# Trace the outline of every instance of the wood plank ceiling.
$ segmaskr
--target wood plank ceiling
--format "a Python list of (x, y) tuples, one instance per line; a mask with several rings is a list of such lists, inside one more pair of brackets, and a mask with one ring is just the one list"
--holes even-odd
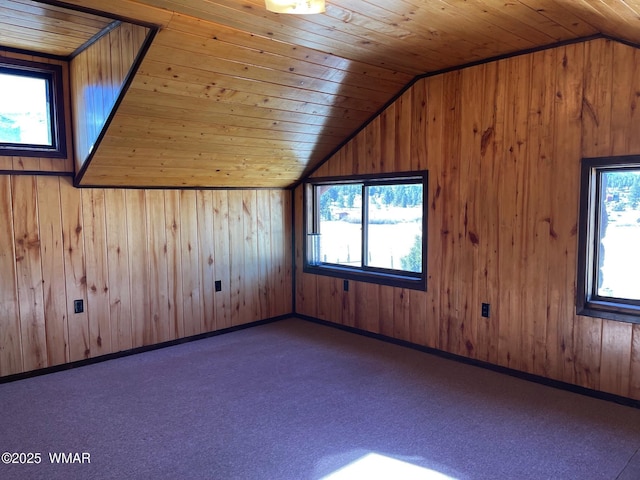
[[(433, 72), (501, 55), (601, 33), (640, 43), (640, 0), (365, 0), (328, 0), (326, 14), (306, 16), (267, 13), (261, 0), (69, 0), (65, 3), (155, 24), (161, 27), (80, 183), (86, 185), (140, 186), (285, 187), (293, 184), (345, 141), (418, 75)], [(7, 13), (8, 5), (33, 2), (26, 0), (3, 0), (2, 22), (20, 22)], [(33, 44), (47, 47), (49, 37), (35, 34)], [(0, 44), (10, 45), (11, 39), (0, 35)]]

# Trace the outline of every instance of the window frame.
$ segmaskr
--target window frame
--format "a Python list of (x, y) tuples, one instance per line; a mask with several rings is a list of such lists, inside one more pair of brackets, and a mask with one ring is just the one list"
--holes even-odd
[(609, 319), (631, 323), (640, 323), (640, 300), (600, 296), (597, 292), (597, 283), (599, 264), (598, 256), (599, 244), (599, 215), (602, 196), (600, 176), (603, 172), (612, 171), (636, 170), (640, 169), (640, 156), (628, 156), (583, 158), (581, 166), (581, 178), (577, 272), (576, 311), (578, 315)]
[(47, 80), (47, 91), (50, 107), (49, 111), (51, 131), (51, 145), (41, 145), (0, 142), (0, 156), (16, 156), (50, 158), (67, 158), (67, 153), (63, 85), (63, 73), (61, 65), (5, 57), (1, 57), (0, 62), (0, 73), (6, 73), (43, 79)]
[[(346, 176), (310, 178), (303, 185), (303, 272), (352, 280), (423, 291), (427, 291), (428, 200), (428, 170), (397, 173), (383, 174), (369, 174)], [(411, 272), (364, 265), (364, 261), (367, 244), (366, 231), (366, 223), (368, 216), (368, 202), (366, 198), (362, 197), (362, 237), (361, 241), (362, 253), (361, 266), (350, 266), (327, 263), (322, 263), (315, 265), (309, 264), (309, 234), (317, 233), (319, 228), (319, 202), (316, 196), (316, 185), (333, 185), (340, 184), (363, 184), (363, 188), (370, 186), (394, 185), (422, 183), (422, 272)]]

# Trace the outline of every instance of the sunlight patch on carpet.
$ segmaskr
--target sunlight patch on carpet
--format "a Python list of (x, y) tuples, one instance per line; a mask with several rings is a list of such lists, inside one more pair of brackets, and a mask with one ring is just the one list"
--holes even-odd
[(322, 478), (322, 480), (358, 480), (362, 479), (373, 480), (401, 479), (406, 480), (457, 480), (454, 478), (430, 469), (376, 453), (369, 453), (338, 470)]

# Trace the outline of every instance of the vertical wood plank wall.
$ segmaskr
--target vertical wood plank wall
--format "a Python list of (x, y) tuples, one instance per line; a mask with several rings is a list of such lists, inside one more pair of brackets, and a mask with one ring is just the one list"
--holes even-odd
[(73, 108), (74, 146), (75, 150), (76, 172), (80, 169), (90, 154), (117, 100), (129, 72), (147, 35), (149, 28), (127, 23), (122, 23), (73, 58), (70, 63), (71, 79), (71, 92)]
[[(89, 189), (75, 189), (67, 177), (19, 175), (0, 175), (0, 316), (0, 377), (252, 322), (291, 313), (292, 266), (291, 249), (291, 192), (283, 190), (208, 191)], [(85, 313), (74, 314), (73, 302), (76, 298), (84, 300)], [(214, 292), (214, 280), (222, 280), (222, 292)]]
[(0, 58), (5, 57), (38, 62), (42, 63), (60, 65), (62, 68), (62, 76), (65, 120), (66, 132), (67, 158), (18, 157), (12, 156), (0, 156), (0, 171), (11, 171), (50, 172), (67, 173), (71, 174), (74, 172), (73, 151), (71, 123), (71, 110), (69, 90), (70, 88), (69, 69), (68, 62), (61, 60), (46, 58), (35, 55), (27, 55), (0, 49)]
[[(356, 282), (344, 293), (341, 279), (302, 274), (302, 187), (293, 193), (296, 207), (296, 309), (299, 313), (389, 336), (479, 360), (610, 393), (640, 399), (640, 325), (575, 315), (576, 267), (580, 162), (582, 157), (630, 154), (640, 154), (640, 115), (636, 107), (640, 81), (640, 51), (617, 42), (600, 39), (513, 57), (420, 80), (330, 159), (314, 175), (321, 176), (429, 169), (428, 267), (428, 292), (423, 292)], [(481, 302), (491, 303), (491, 318), (482, 318), (480, 313)]]

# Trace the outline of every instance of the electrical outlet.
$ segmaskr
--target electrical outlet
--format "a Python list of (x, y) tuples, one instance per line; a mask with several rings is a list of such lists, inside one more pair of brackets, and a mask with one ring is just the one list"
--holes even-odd
[(76, 314), (83, 313), (84, 309), (83, 304), (83, 300), (81, 299), (77, 300), (74, 300), (74, 313)]
[(481, 313), (482, 317), (489, 318), (490, 314), (490, 304), (486, 303), (482, 303), (481, 309)]
[(220, 292), (222, 289), (222, 285), (220, 280), (216, 280), (218, 281), (215, 281), (215, 292)]

